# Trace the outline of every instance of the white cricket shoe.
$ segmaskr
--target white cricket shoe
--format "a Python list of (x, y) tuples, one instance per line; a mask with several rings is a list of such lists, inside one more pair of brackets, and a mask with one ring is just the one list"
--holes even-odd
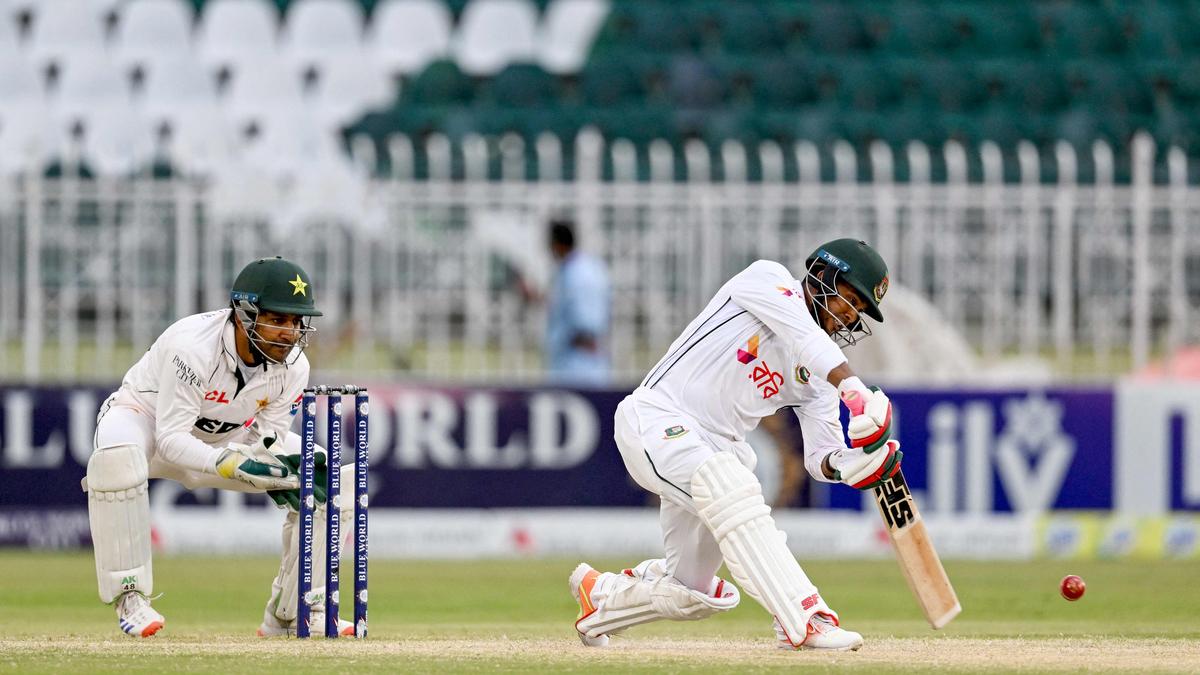
[(793, 646), (777, 619), (773, 622), (778, 642), (778, 646), (782, 649), (816, 649), (834, 651), (855, 651), (861, 648), (864, 643), (861, 634), (841, 628), (835, 619), (824, 613), (817, 613), (812, 616), (807, 626), (807, 636), (799, 646)]
[(601, 573), (585, 563), (580, 563), (569, 577), (569, 587), (573, 596), (580, 608), (580, 613), (575, 623), (575, 627), (581, 641), (585, 646), (596, 647), (604, 647), (609, 645), (609, 637), (605, 635), (591, 637), (586, 634), (586, 627), (580, 625), (590, 616), (596, 612), (596, 607), (591, 598), (591, 593)]
[(151, 607), (150, 600), (140, 592), (130, 591), (123, 594), (117, 601), (116, 610), (120, 627), (127, 634), (138, 637), (149, 637), (155, 634), (164, 627), (165, 617)]
[[(284, 622), (272, 615), (266, 614), (262, 623), (257, 630), (257, 637), (268, 637), (295, 636), (295, 620)], [(323, 612), (310, 612), (310, 636), (324, 636), (325, 616)], [(355, 636), (354, 623), (339, 618), (338, 622), (339, 636), (350, 637)]]

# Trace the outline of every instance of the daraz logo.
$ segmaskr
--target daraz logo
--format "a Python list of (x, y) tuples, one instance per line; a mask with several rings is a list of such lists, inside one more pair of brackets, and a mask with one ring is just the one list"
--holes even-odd
[(757, 359), (758, 355), (759, 338), (756, 334), (748, 340), (745, 348), (738, 349), (737, 358), (742, 364), (748, 364)]

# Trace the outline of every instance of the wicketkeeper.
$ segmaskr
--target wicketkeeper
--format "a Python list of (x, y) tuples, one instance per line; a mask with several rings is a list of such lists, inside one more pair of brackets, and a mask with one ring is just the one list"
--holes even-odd
[[(247, 492), (267, 492), (279, 506), (289, 509), (283, 528), (283, 555), (258, 635), (284, 635), (295, 629), (298, 558), (297, 528), (299, 436), (289, 431), (309, 376), (309, 364), (303, 352), (313, 331), (311, 317), (321, 316), (314, 303), (312, 285), (308, 276), (296, 263), (277, 257), (258, 260), (245, 267), (234, 281), (229, 308), (182, 318), (168, 328), (124, 377), (121, 386), (100, 406), (93, 450), (82, 485), (87, 493), (100, 599), (115, 606), (121, 629), (132, 636), (149, 637), (163, 628), (164, 616), (150, 606), (153, 584), (147, 479), (168, 478), (189, 488), (208, 487)], [(318, 487), (314, 566), (324, 561), (324, 488)], [(314, 589), (311, 625), (324, 626), (323, 589)], [(318, 452), (315, 485), (324, 486), (325, 452)], [(353, 634), (353, 624), (340, 622), (343, 634)]]
[[(861, 634), (840, 628), (840, 620), (799, 565), (774, 522), (752, 470), (758, 458), (744, 437), (764, 418), (787, 406), (797, 414), (803, 434), (806, 468), (815, 479), (869, 490), (898, 471), (902, 456), (897, 441), (889, 439), (893, 411), (886, 394), (867, 386), (851, 371), (840, 348), (871, 332), (862, 314), (883, 321), (879, 306), (888, 288), (887, 265), (873, 249), (858, 239), (839, 239), (822, 245), (808, 257), (802, 281), (777, 262), (759, 260), (728, 281), (675, 341), (634, 392), (616, 408), (615, 439), (629, 473), (644, 488), (660, 496), (665, 557), (645, 561), (620, 573), (601, 573), (582, 562), (569, 577), (570, 588), (581, 609), (575, 626), (584, 645), (606, 646), (609, 635), (658, 619), (697, 620), (734, 608), (740, 600), (736, 586), (715, 576), (723, 561), (739, 586), (772, 614), (780, 647), (856, 651), (863, 643)], [(839, 399), (850, 411), (847, 448), (839, 415)]]

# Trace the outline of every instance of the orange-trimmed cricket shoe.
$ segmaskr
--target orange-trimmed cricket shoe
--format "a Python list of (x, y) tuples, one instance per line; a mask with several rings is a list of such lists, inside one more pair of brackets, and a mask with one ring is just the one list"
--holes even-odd
[(152, 608), (149, 599), (142, 593), (135, 591), (130, 591), (123, 594), (117, 602), (116, 611), (121, 629), (129, 635), (143, 638), (153, 636), (165, 626), (165, 617)]
[(601, 647), (609, 645), (609, 639), (607, 635), (589, 636), (579, 629), (579, 623), (589, 616), (596, 612), (596, 607), (592, 601), (591, 594), (601, 573), (585, 563), (580, 563), (571, 574), (569, 580), (569, 586), (573, 596), (579, 605), (580, 611), (575, 624), (577, 633), (585, 646)]

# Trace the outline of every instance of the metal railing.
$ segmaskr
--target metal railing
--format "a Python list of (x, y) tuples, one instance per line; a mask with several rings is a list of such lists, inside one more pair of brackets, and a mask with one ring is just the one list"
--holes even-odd
[[(16, 381), (117, 379), (166, 326), (181, 316), (227, 305), (229, 284), (239, 268), (254, 257), (279, 254), (297, 260), (309, 271), (323, 312), (311, 356), (317, 369), (382, 379), (397, 378), (507, 382), (541, 379), (544, 307), (520, 292), (517, 277), (543, 283), (552, 270), (545, 248), (545, 221), (563, 213), (578, 220), (582, 245), (607, 260), (613, 281), (613, 330), (610, 343), (617, 381), (636, 381), (724, 280), (758, 257), (777, 259), (799, 273), (804, 257), (823, 239), (856, 235), (871, 241), (889, 262), (893, 279), (928, 298), (986, 361), (1016, 355), (1043, 357), (1060, 374), (1081, 378), (1122, 374), (1200, 338), (1195, 299), (1200, 295), (1200, 190), (1188, 183), (1188, 158), (1177, 148), (1160, 155), (1150, 138), (1140, 135), (1130, 148), (1129, 184), (1116, 184), (1114, 150), (1100, 142), (1091, 151), (1094, 180), (1078, 181), (1075, 152), (1064, 142), (1047, 158), (1025, 143), (1015, 153), (1020, 182), (1005, 182), (1002, 152), (995, 146), (907, 146), (908, 180), (894, 181), (892, 152), (880, 143), (868, 149), (870, 179), (862, 181), (858, 154), (847, 143), (836, 144), (827, 160), (805, 142), (792, 149), (800, 180), (783, 180), (782, 149), (769, 143), (751, 150), (729, 142), (721, 150), (722, 181), (711, 180), (710, 155), (701, 145), (688, 145), (682, 181), (669, 148), (650, 147), (651, 181), (630, 180), (638, 160), (631, 144), (601, 142), (585, 133), (576, 144), (574, 180), (563, 181), (562, 150), (550, 141), (536, 145), (539, 180), (526, 180), (521, 141), (469, 139), (457, 147), (436, 136), (425, 143), (430, 179), (411, 180), (412, 143), (400, 137), (389, 145), (392, 178), (361, 180), (353, 210), (342, 217), (295, 212), (311, 183), (274, 191), (251, 210), (222, 204), (221, 178), (8, 178), (0, 187), (0, 377)], [(763, 179), (745, 180), (746, 152), (756, 152)], [(935, 151), (946, 170), (944, 182), (929, 179)], [(1057, 182), (1042, 183), (1039, 173), (1047, 160), (1056, 168)], [(463, 161), (464, 177), (449, 178), (452, 151)], [(982, 168), (982, 176), (969, 178), (968, 151)], [(832, 180), (820, 180), (824, 161), (833, 161)], [(1165, 178), (1154, 181), (1155, 163), (1167, 166)], [(600, 177), (604, 160), (611, 166), (612, 180)]]

